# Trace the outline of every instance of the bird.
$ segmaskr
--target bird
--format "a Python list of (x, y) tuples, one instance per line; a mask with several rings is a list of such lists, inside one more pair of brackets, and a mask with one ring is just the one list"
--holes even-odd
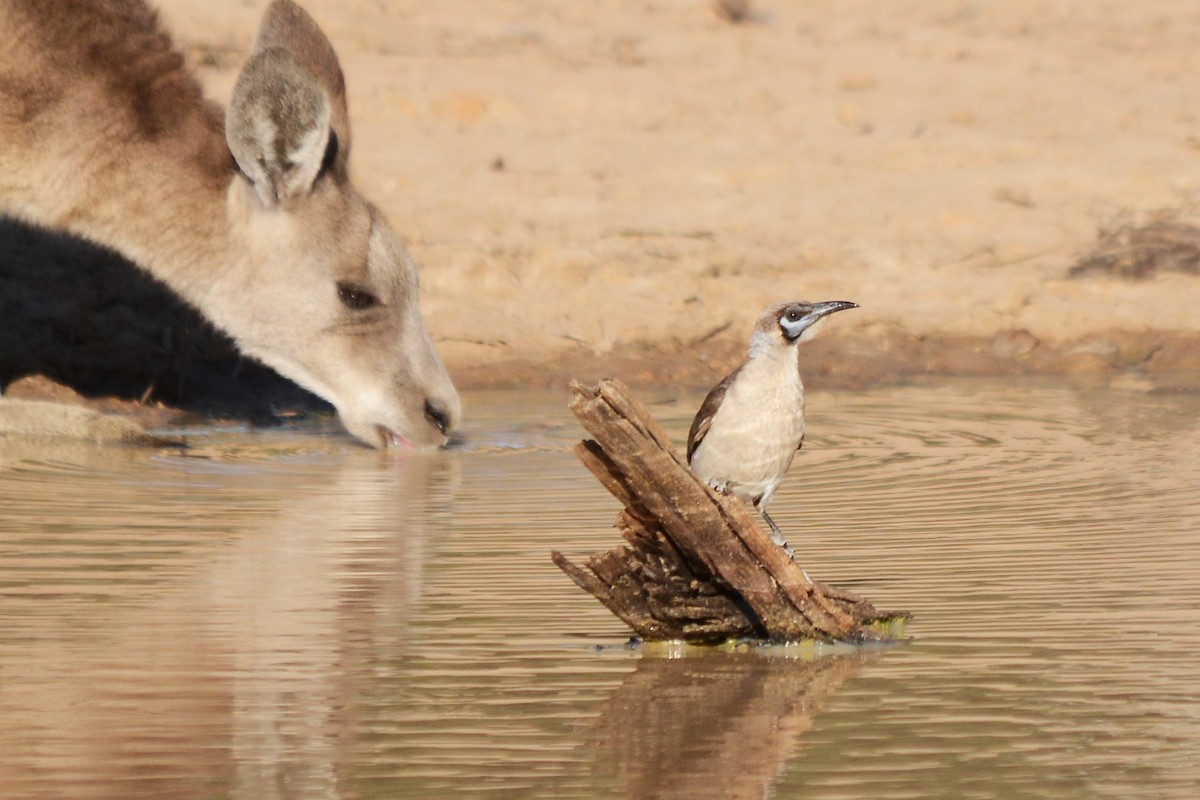
[(791, 301), (769, 306), (758, 319), (743, 363), (709, 391), (693, 420), (688, 436), (687, 459), (692, 471), (712, 489), (742, 498), (755, 506), (771, 529), (773, 541), (792, 557), (794, 553), (767, 511), (767, 505), (786, 474), (797, 451), (802, 447), (805, 435), (804, 390), (798, 363), (798, 344), (812, 339), (826, 316), (859, 306), (851, 301)]

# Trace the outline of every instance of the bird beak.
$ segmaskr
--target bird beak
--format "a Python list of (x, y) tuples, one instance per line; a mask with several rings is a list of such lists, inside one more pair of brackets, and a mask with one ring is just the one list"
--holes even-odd
[(823, 318), (835, 312), (858, 307), (856, 303), (845, 301), (827, 301), (812, 304), (809, 312), (798, 320), (790, 323), (782, 320), (780, 324), (784, 327), (786, 339), (791, 342), (801, 342), (808, 341), (815, 336)]
[(827, 301), (813, 304), (811, 312), (806, 317), (815, 321), (835, 312), (859, 307), (858, 304), (848, 301)]

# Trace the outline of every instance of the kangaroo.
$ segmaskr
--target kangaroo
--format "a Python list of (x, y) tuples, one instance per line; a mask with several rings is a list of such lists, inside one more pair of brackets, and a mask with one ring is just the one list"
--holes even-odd
[(207, 100), (154, 13), (142, 0), (0, 0), (0, 214), (86, 238), (119, 251), (173, 290), (231, 336), (242, 350), (334, 405), (347, 431), (373, 447), (443, 445), (462, 414), (459, 398), (422, 321), (417, 266), (378, 209), (356, 191), (348, 175), (351, 137), (343, 72), (332, 46), (311, 17), (291, 0), (275, 0), (269, 5), (226, 112)]

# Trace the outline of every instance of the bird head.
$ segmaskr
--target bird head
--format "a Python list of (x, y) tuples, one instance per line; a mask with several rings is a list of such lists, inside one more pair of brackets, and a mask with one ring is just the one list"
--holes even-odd
[(793, 301), (774, 305), (767, 309), (760, 318), (751, 341), (751, 354), (774, 344), (787, 346), (813, 339), (821, 321), (827, 316), (836, 312), (859, 307), (856, 303), (845, 301), (828, 301), (812, 303), (801, 301)]

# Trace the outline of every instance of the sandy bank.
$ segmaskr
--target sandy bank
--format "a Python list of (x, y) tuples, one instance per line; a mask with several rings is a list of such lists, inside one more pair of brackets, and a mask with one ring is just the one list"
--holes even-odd
[[(854, 299), (864, 307), (829, 330), (850, 371), (1062, 371), (1138, 365), (1195, 367), (1197, 278), (1171, 273), (1136, 282), (1104, 277), (1070, 280), (1065, 273), (1094, 244), (1097, 229), (1124, 211), (1190, 205), (1199, 188), (1200, 8), (1178, 0), (1129, 4), (914, 2), (754, 3), (752, 20), (737, 26), (718, 18), (706, 0), (434, 3), (309, 0), (306, 5), (332, 37), (343, 58), (351, 95), (356, 177), (406, 235), (423, 268), (426, 315), (448, 362), (466, 385), (497, 383), (564, 364), (631, 361), (639, 353), (729, 360), (763, 306), (783, 298)], [(259, 4), (214, 0), (164, 0), (164, 15), (216, 98), (226, 96), (256, 24)], [(700, 340), (712, 351), (693, 354), (688, 345)]]
[[(423, 305), (429, 326), (460, 386), (552, 385), (614, 373), (632, 382), (706, 386), (737, 361), (759, 310), (780, 299), (850, 299), (863, 308), (838, 317), (804, 354), (806, 376), (814, 386), (863, 386), (933, 375), (1135, 376), (1151, 387), (1200, 386), (1200, 277), (1167, 268), (1138, 281), (1100, 272), (1072, 279), (1070, 268), (1096, 245), (1098, 229), (1166, 208), (1194, 221), (1200, 189), (1200, 7), (1182, 0), (1130, 4), (1051, 2), (756, 2), (743, 25), (721, 20), (707, 0), (565, 2), (500, 0), (436, 3), (305, 0), (340, 52), (349, 85), (356, 181), (389, 215), (423, 266)], [(226, 100), (265, 3), (235, 0), (162, 0), (163, 16), (214, 99)]]

